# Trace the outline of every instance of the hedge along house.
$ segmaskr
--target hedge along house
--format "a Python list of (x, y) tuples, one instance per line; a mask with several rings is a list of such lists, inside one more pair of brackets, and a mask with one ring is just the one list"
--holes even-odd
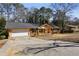
[(37, 26), (36, 26), (33, 24), (28, 23), (24, 23), (12, 22), (6, 22), (6, 26), (5, 27), (9, 34), (8, 38), (11, 39), (13, 37), (24, 36), (29, 37), (27, 36), (31, 36), (32, 32), (31, 34), (31, 29), (35, 29), (39, 27)]

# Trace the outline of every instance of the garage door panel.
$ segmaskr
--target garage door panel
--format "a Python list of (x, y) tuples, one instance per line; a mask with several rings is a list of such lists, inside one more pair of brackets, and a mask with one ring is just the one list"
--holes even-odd
[(19, 33), (11, 33), (12, 38), (13, 37), (20, 36), (28, 36), (28, 32), (19, 32), (21, 33), (17, 32)]

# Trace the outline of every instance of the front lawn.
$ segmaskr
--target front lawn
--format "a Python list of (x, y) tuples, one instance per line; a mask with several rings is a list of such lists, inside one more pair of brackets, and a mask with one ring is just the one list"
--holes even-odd
[(67, 33), (65, 34), (55, 34), (42, 36), (38, 36), (37, 38), (40, 38), (46, 40), (57, 40), (66, 41), (77, 42), (78, 44), (79, 40), (79, 33)]

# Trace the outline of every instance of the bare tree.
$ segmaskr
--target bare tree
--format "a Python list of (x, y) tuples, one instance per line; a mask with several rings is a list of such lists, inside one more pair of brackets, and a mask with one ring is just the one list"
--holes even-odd
[(67, 20), (68, 13), (69, 13), (76, 8), (78, 4), (66, 3), (52, 3), (51, 6), (53, 10), (53, 15), (54, 21), (56, 21), (57, 24), (61, 29), (63, 33), (63, 30), (65, 26), (65, 20)]

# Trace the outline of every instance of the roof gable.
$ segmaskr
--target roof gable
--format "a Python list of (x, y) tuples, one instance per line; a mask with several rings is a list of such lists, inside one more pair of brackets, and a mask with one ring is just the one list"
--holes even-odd
[(48, 24), (43, 24), (45, 25), (40, 26), (40, 28), (54, 28), (52, 26)]

